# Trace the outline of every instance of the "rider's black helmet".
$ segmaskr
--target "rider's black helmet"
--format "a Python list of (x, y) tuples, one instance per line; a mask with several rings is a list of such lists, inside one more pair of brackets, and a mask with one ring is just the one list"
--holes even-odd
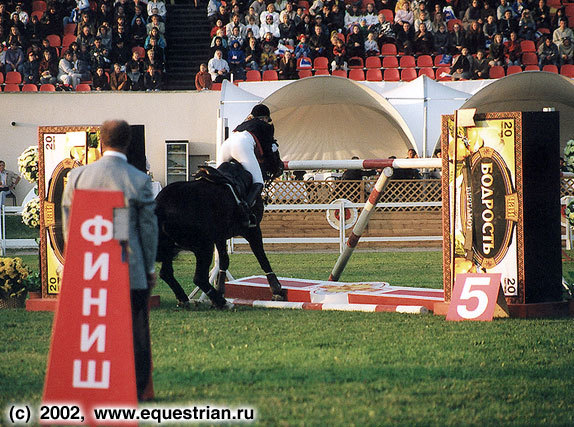
[(269, 117), (270, 116), (270, 112), (269, 108), (265, 105), (263, 104), (258, 104), (253, 107), (251, 114), (255, 117), (260, 117), (265, 116)]

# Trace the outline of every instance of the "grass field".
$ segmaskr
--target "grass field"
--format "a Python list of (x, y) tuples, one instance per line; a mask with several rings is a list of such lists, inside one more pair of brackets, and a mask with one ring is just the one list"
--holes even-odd
[[(574, 319), (519, 320), (507, 319), (484, 323), (454, 323), (437, 316), (419, 316), (390, 313), (353, 313), (273, 310), (242, 308), (229, 312), (200, 309), (180, 311), (175, 308), (175, 297), (162, 281), (156, 289), (162, 300), (161, 307), (152, 311), (152, 330), (156, 402), (151, 404), (185, 406), (202, 403), (224, 406), (256, 408), (258, 425), (574, 425)], [(39, 404), (41, 397), (53, 315), (49, 313), (29, 313), (23, 310), (0, 310), (0, 409), (15, 402)], [(395, 285), (437, 287), (442, 287), (441, 254), (437, 252), (355, 253), (341, 281), (383, 280)], [(275, 254), (269, 256), (279, 276), (325, 279), (338, 254)], [(232, 254), (231, 269), (236, 278), (260, 273), (251, 254)], [(185, 254), (178, 259), (176, 269), (187, 291), (193, 274), (193, 256)], [(564, 264), (565, 275), (572, 275), (574, 266), (572, 262)], [(37, 257), (25, 256), (30, 265), (37, 265)]]

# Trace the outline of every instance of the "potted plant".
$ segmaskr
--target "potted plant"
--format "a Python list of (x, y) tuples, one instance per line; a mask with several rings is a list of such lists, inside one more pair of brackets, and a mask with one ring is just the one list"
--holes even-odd
[(26, 288), (28, 291), (28, 298), (33, 299), (42, 298), (42, 293), (41, 278), (39, 273), (35, 272), (34, 273), (30, 273), (26, 279), (24, 279)]
[(25, 302), (26, 296), (28, 291), (27, 286), (27, 279), (31, 273), (27, 266), (23, 263), (21, 258), (17, 257), (13, 258), (0, 258), (0, 308), (12, 308), (23, 307)]

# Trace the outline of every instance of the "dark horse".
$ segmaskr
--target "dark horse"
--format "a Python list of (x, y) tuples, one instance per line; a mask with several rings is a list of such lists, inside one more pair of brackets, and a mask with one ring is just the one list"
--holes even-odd
[[(173, 183), (165, 187), (156, 198), (156, 210), (159, 228), (159, 239), (157, 260), (162, 263), (160, 276), (172, 289), (181, 305), (188, 305), (188, 296), (174, 276), (173, 261), (180, 250), (191, 250), (196, 256), (196, 268), (193, 281), (210, 299), (217, 308), (226, 307), (226, 301), (223, 295), (227, 269), (229, 265), (229, 258), (226, 247), (226, 240), (232, 237), (241, 236), (247, 240), (262, 269), (265, 273), (273, 295), (274, 299), (283, 299), (284, 294), (279, 281), (273, 272), (263, 247), (260, 225), (264, 210), (263, 199), (259, 196), (252, 210), (257, 220), (255, 227), (245, 227), (239, 218), (237, 201), (228, 185), (213, 183), (206, 179), (197, 179), (193, 181)], [(267, 184), (282, 173), (283, 165), (278, 152), (276, 158), (261, 165)], [(214, 289), (209, 282), (209, 271), (216, 246), (219, 256), (219, 272)], [(243, 173), (252, 176), (237, 164)]]

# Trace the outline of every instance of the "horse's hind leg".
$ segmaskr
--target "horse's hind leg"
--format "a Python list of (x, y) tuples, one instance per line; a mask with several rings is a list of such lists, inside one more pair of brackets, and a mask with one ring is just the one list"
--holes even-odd
[(215, 243), (218, 254), (219, 264), (219, 270), (216, 279), (215, 284), (215, 288), (221, 295), (225, 295), (225, 284), (227, 275), (227, 271), (229, 267), (229, 256), (227, 252), (226, 240), (220, 240)]
[(282, 289), (281, 284), (271, 267), (263, 246), (261, 229), (259, 227), (250, 228), (245, 236), (249, 243), (251, 249), (265, 274), (273, 295), (273, 300), (286, 300), (286, 292)]
[(166, 282), (172, 290), (178, 300), (178, 302), (184, 304), (188, 302), (189, 300), (187, 295), (177, 280), (174, 275), (173, 263), (173, 259), (168, 259), (162, 261), (160, 272), (160, 278)]
[(195, 251), (196, 261), (196, 269), (194, 277), (194, 282), (206, 295), (212, 302), (216, 308), (226, 308), (227, 302), (221, 293), (216, 290), (209, 282), (209, 269), (213, 256), (214, 248), (212, 244), (210, 245), (205, 245), (201, 248)]

